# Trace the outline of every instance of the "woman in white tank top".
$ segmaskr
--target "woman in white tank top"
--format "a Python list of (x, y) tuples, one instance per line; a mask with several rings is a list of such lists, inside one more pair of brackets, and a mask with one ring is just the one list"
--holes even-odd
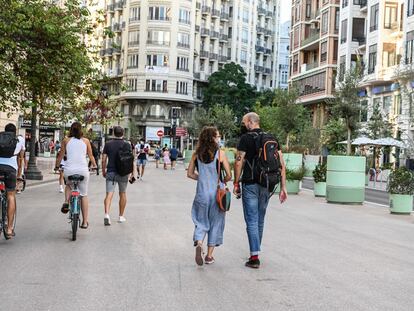
[(65, 195), (65, 201), (61, 209), (62, 213), (67, 213), (69, 210), (69, 200), (71, 188), (70, 189), (71, 183), (68, 179), (69, 176), (77, 174), (85, 177), (79, 184), (79, 188), (81, 197), (82, 217), (82, 222), (81, 229), (87, 229), (88, 225), (88, 200), (87, 196), (89, 179), (89, 171), (86, 156), (88, 156), (92, 163), (92, 167), (96, 168), (96, 163), (92, 153), (92, 150), (89, 139), (83, 138), (82, 127), (79, 122), (75, 122), (71, 125), (69, 136), (62, 141), (61, 148), (57, 157), (55, 166), (58, 167), (65, 153), (67, 158), (65, 162), (64, 174), (66, 182)]

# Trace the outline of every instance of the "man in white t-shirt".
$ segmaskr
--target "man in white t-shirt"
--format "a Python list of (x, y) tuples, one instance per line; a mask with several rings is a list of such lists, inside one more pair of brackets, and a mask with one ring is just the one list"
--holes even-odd
[(10, 123), (5, 126), (5, 133), (7, 134), (11, 133), (17, 141), (13, 155), (10, 157), (0, 157), (0, 176), (4, 176), (1, 178), (5, 185), (5, 190), (7, 191), (8, 209), (8, 224), (6, 237), (7, 239), (11, 238), (14, 234), (14, 229), (13, 227), (15, 214), (16, 204), (16, 185), (17, 179), (22, 178), (22, 172), (24, 163), (25, 147), (25, 143), (24, 138), (20, 136), (16, 136), (17, 130), (15, 124)]
[(148, 155), (150, 148), (149, 144), (141, 140), (140, 142), (136, 144), (135, 149), (135, 153), (137, 156), (137, 161), (136, 165), (137, 167), (138, 179), (142, 180), (143, 177)]

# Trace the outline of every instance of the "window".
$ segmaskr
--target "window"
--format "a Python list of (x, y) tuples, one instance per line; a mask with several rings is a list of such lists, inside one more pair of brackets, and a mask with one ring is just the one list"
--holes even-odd
[(247, 51), (245, 50), (241, 50), (240, 58), (241, 62), (241, 63), (246, 64), (247, 62)]
[(324, 34), (328, 32), (328, 25), (329, 27), (328, 20), (328, 11), (327, 11), (322, 14), (322, 34)]
[(127, 68), (138, 68), (138, 54), (129, 54), (127, 58)]
[(190, 11), (185, 9), (180, 9), (179, 12), (179, 22), (182, 23), (186, 24), (190, 24)]
[(296, 82), (299, 88), (299, 94), (300, 96), (317, 93), (325, 91), (326, 87), (326, 72), (323, 72), (318, 74), (307, 77), (297, 81)]
[(243, 29), (242, 32), (242, 39), (241, 39), (243, 43), (248, 43), (248, 31), (247, 29)]
[(346, 43), (347, 39), (347, 19), (346, 19), (342, 21), (341, 26), (341, 44)]
[(167, 21), (170, 20), (170, 14), (171, 16), (170, 10), (171, 12), (170, 8), (162, 6), (152, 6), (154, 7), (149, 7), (149, 12), (148, 19), (151, 20)]
[(413, 63), (413, 51), (414, 45), (413, 47), (414, 41), (414, 30), (409, 32), (408, 32), (406, 37), (405, 52), (405, 62), (406, 64), (410, 64)]
[(392, 111), (390, 111), (392, 104), (392, 96), (384, 96), (383, 99), (383, 110), (385, 114), (388, 114)]
[(333, 61), (336, 62), (338, 58), (338, 41), (336, 38), (334, 41), (333, 56)]
[(402, 113), (402, 112), (401, 95), (396, 95), (394, 96), (394, 100), (393, 111), (394, 115), (401, 115)]
[(326, 41), (325, 41), (321, 43), (321, 54), (320, 61), (322, 62), (326, 62), (327, 60), (327, 46), (328, 42)]
[(371, 6), (370, 17), (370, 32), (375, 31), (378, 29), (379, 11), (379, 4), (374, 4), (376, 5)]
[(176, 92), (177, 94), (188, 95), (188, 84), (187, 82), (177, 81), (176, 84)]
[(407, 16), (410, 16), (414, 14), (414, 0), (407, 0)]
[(343, 81), (345, 76), (346, 62), (346, 56), (344, 55), (340, 57), (339, 70), (339, 74), (338, 78), (341, 83)]
[(177, 68), (175, 69), (182, 71), (189, 71), (188, 65), (189, 63), (189, 58), (187, 57), (179, 57), (181, 56), (177, 57)]
[(146, 82), (146, 87), (145, 91), (158, 92), (167, 92), (167, 80), (151, 79), (153, 80), (147, 79)]
[(353, 18), (352, 23), (352, 41), (361, 44), (365, 43), (365, 19), (363, 18)]
[(190, 35), (186, 33), (183, 33), (179, 32), (178, 34), (177, 43), (178, 47), (189, 48), (190, 48)]
[(298, 54), (294, 55), (293, 62), (293, 71), (294, 73), (298, 72), (298, 55), (296, 55)]
[(148, 41), (146, 41), (150, 44), (161, 45), (169, 45), (170, 43), (170, 32), (168, 31), (153, 30), (149, 30), (148, 33)]
[[(165, 111), (163, 107), (161, 105), (155, 104), (156, 105), (151, 105), (150, 110), (150, 116), (157, 117), (161, 117), (165, 116)], [(147, 81), (149, 81), (148, 79)]]
[(388, 67), (396, 65), (397, 62), (396, 57), (396, 44), (394, 43), (384, 43), (383, 46), (383, 65), (384, 67)]
[(374, 73), (377, 61), (377, 46), (376, 44), (369, 46), (369, 53), (368, 70), (368, 74)]
[(129, 31), (128, 36), (128, 46), (138, 46), (139, 44), (139, 31)]
[(169, 63), (168, 55), (162, 54), (148, 54), (147, 57), (146, 66), (152, 66), (163, 67), (167, 67)]
[(306, 0), (306, 8), (305, 10), (306, 18), (311, 18), (311, 0)]
[(137, 90), (137, 79), (127, 79), (127, 92), (136, 92)]
[(249, 10), (246, 8), (244, 8), (243, 11), (243, 22), (248, 23), (249, 23)]
[(131, 7), (130, 9), (130, 13), (129, 20), (130, 22), (139, 21), (140, 19), (140, 7)]
[(384, 27), (386, 29), (395, 29), (397, 26), (398, 28), (397, 17), (397, 8), (395, 5), (387, 4), (386, 4), (385, 8)]
[(344, 8), (348, 6), (348, 0), (342, 0), (342, 8)]
[(339, 8), (335, 8), (335, 22), (334, 29), (336, 33), (339, 31), (340, 19), (340, 12)]

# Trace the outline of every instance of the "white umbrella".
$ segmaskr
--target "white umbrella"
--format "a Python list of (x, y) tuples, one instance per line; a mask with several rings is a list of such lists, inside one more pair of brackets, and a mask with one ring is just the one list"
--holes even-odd
[(373, 141), (375, 145), (388, 146), (395, 146), (401, 148), (406, 148), (405, 144), (402, 142), (390, 137), (386, 137), (388, 138), (381, 138)]
[[(375, 145), (374, 140), (371, 139), (367, 137), (363, 136), (361, 137), (359, 137), (353, 140), (351, 144), (354, 145)], [(338, 144), (347, 144), (347, 141), (341, 141), (343, 142), (338, 142)]]

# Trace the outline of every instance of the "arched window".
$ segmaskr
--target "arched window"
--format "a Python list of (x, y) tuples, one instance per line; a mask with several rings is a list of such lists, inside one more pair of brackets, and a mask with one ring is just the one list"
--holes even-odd
[(152, 105), (150, 109), (150, 116), (154, 116), (158, 117), (165, 116), (165, 112), (163, 107), (160, 105)]

